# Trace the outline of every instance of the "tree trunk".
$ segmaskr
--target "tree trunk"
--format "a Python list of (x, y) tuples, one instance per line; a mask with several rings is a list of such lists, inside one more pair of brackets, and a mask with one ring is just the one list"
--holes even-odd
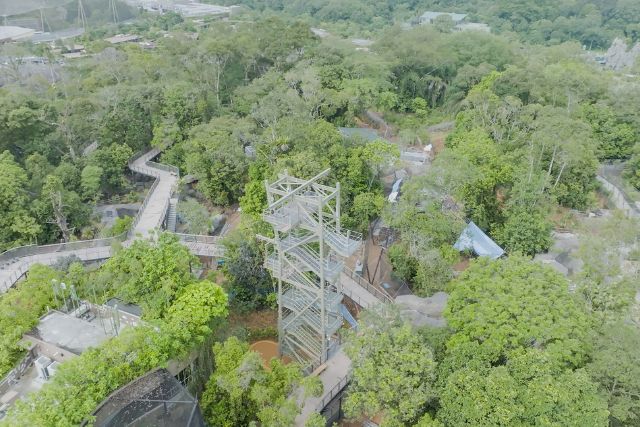
[(560, 179), (567, 164), (567, 162), (563, 162), (562, 166), (557, 177), (556, 178), (555, 182), (553, 186), (555, 189), (558, 184)]
[(51, 194), (51, 199), (54, 217), (55, 217), (55, 222), (61, 231), (64, 239), (65, 243), (70, 241), (71, 235), (70, 231), (68, 227), (66, 215), (64, 213), (63, 209), (62, 196), (60, 192), (56, 192)]

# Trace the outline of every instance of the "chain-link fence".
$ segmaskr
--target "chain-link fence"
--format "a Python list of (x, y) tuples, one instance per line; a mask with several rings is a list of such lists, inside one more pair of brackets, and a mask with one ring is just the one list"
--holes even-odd
[(122, 426), (137, 427), (147, 426), (166, 427), (204, 427), (205, 425), (197, 400), (189, 393), (183, 385), (164, 369), (157, 369), (135, 380), (114, 392), (101, 403), (93, 414), (95, 421), (91, 424), (97, 427), (118, 427)]

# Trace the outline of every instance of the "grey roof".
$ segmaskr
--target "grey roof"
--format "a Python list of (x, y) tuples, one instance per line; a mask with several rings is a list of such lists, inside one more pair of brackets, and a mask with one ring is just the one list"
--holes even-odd
[(375, 130), (367, 128), (356, 128), (338, 127), (339, 130), (343, 137), (359, 137), (364, 139), (368, 141), (372, 141), (384, 139), (379, 136)]
[(90, 347), (96, 347), (104, 341), (110, 338), (98, 324), (92, 323), (69, 315), (58, 311), (51, 311), (40, 319), (40, 323), (31, 331), (24, 335), (32, 336), (57, 347), (65, 349), (75, 354), (80, 354)]
[[(197, 400), (189, 392), (167, 369), (159, 369), (150, 372), (136, 379), (112, 393), (100, 404), (93, 413), (96, 420), (90, 424), (99, 427), (142, 426), (204, 427), (205, 425)], [(87, 426), (88, 422), (81, 425)]]
[(52, 32), (34, 34), (31, 40), (32, 42), (37, 43), (52, 42), (50, 41), (61, 40), (76, 37), (84, 34), (84, 29), (80, 28), (72, 28), (69, 29)]
[(454, 245), (454, 248), (460, 251), (467, 250), (472, 250), (476, 255), (481, 256), (488, 257), (492, 259), (496, 259), (500, 257), (506, 252), (499, 246), (474, 223), (471, 220)]
[(0, 26), (0, 40), (25, 40), (31, 38), (34, 34), (36, 30), (29, 28), (14, 26)]
[(112, 298), (105, 303), (106, 306), (113, 307), (117, 305), (118, 310), (141, 318), (142, 312), (141, 308), (138, 305), (126, 303), (118, 298)]
[(427, 11), (421, 15), (421, 21), (431, 21), (442, 15), (447, 15), (451, 17), (454, 23), (462, 22), (467, 16), (466, 14), (453, 13), (445, 12), (439, 12)]
[(352, 39), (351, 41), (354, 45), (362, 47), (367, 47), (372, 45), (373, 43), (373, 41), (368, 39)]

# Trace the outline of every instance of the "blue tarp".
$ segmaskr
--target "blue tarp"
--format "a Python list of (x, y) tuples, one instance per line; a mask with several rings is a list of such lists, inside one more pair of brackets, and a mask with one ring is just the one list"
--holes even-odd
[(506, 252), (499, 246), (474, 223), (471, 220), (454, 245), (454, 248), (460, 251), (471, 250), (478, 256), (488, 257), (492, 259), (496, 259), (500, 257)]
[(358, 330), (358, 324), (355, 318), (353, 317), (344, 304), (340, 304), (340, 311), (343, 317), (351, 326), (354, 330)]

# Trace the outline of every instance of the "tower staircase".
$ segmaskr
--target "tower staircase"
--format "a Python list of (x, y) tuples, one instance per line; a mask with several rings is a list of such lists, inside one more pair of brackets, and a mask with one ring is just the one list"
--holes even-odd
[(172, 232), (176, 232), (177, 216), (177, 210), (178, 198), (171, 198), (169, 201), (168, 211), (167, 215), (166, 230)]
[(320, 184), (320, 180), (328, 175), (329, 169), (308, 180), (303, 180), (290, 176), (285, 172), (273, 183), (266, 183), (268, 206), (263, 215), (264, 220), (273, 226), (274, 238), (258, 236), (272, 245), (273, 250), (265, 258), (265, 266), (278, 281), (279, 341), (281, 351), (298, 361), (314, 366), (325, 362), (338, 341), (336, 334), (343, 324), (341, 305), (343, 295), (341, 282), (344, 266), (344, 258), (350, 256), (360, 248), (362, 235), (342, 230), (340, 226), (340, 187), (330, 187)]

